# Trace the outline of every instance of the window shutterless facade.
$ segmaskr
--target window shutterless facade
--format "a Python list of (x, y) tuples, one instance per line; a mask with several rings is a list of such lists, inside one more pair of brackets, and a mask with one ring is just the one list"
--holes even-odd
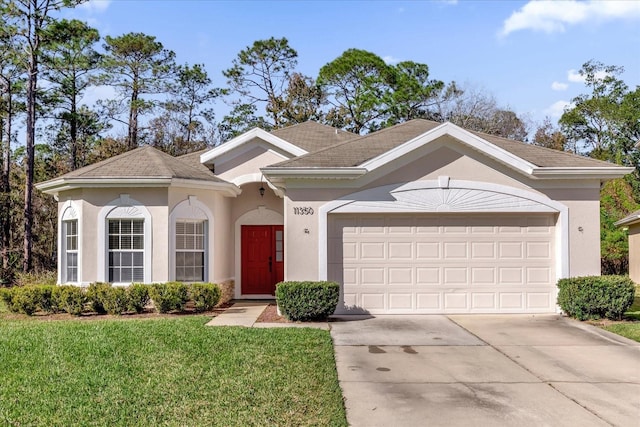
[(62, 227), (64, 242), (64, 275), (65, 273), (64, 282), (78, 282), (78, 220), (74, 219), (75, 220), (67, 220), (62, 222)]
[(140, 219), (108, 219), (108, 281), (118, 283), (144, 282), (144, 243), (145, 239), (144, 232), (144, 220)]
[(177, 281), (196, 282), (200, 282), (205, 280), (205, 251), (206, 231), (207, 225), (205, 220), (176, 220), (175, 227), (175, 278)]

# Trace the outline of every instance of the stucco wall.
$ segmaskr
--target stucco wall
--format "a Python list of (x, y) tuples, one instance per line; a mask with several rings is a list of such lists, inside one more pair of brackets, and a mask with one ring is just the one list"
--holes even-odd
[(232, 181), (236, 178), (247, 174), (260, 173), (259, 168), (278, 163), (288, 158), (270, 151), (261, 146), (256, 146), (244, 153), (225, 161), (219, 161), (215, 163), (215, 171), (216, 175), (225, 180)]
[[(477, 153), (462, 155), (460, 151), (441, 147), (434, 151), (401, 166), (396, 165), (388, 175), (380, 176), (373, 180), (366, 180), (360, 188), (354, 188), (353, 184), (349, 184), (349, 188), (325, 188), (336, 185), (335, 181), (301, 180), (288, 182), (285, 203), (285, 222), (287, 226), (285, 233), (287, 247), (285, 268), (287, 280), (301, 280), (317, 278), (319, 274), (318, 257), (319, 234), (324, 232), (319, 213), (320, 208), (328, 202), (367, 189), (392, 184), (424, 180), (437, 180), (438, 176), (447, 175), (453, 180), (478, 181), (503, 185), (547, 196), (568, 208), (567, 222), (568, 238), (568, 272), (569, 276), (600, 275), (599, 189), (599, 180), (568, 180), (564, 181), (534, 180), (501, 165), (496, 166), (492, 160), (485, 165)], [(315, 215), (294, 215), (294, 208), (312, 208)], [(559, 234), (555, 251), (561, 251), (563, 236)], [(561, 266), (556, 267), (561, 272)]]
[(636, 283), (640, 283), (640, 224), (631, 224), (628, 229), (629, 243), (629, 274), (631, 279)]

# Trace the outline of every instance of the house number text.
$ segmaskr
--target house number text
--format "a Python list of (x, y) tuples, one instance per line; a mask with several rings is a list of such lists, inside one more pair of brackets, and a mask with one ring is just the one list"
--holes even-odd
[(314, 209), (310, 207), (294, 207), (293, 210), (294, 215), (313, 215), (314, 213)]

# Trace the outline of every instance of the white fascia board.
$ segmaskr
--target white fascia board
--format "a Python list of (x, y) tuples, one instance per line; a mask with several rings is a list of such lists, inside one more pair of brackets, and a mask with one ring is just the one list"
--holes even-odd
[(263, 168), (261, 170), (265, 177), (272, 178), (320, 178), (355, 179), (367, 173), (367, 169), (361, 167), (355, 168), (352, 167), (348, 168), (274, 168), (269, 167)]
[(142, 187), (146, 188), (157, 187), (167, 187), (171, 186), (210, 189), (223, 191), (234, 197), (240, 193), (240, 189), (235, 185), (231, 183), (206, 181), (174, 178), (104, 178), (64, 179), (48, 181), (35, 185), (38, 189), (46, 194), (56, 195), (60, 192), (79, 188), (111, 188)]
[(538, 167), (533, 170), (532, 176), (538, 178), (545, 179), (568, 178), (577, 176), (587, 178), (612, 179), (621, 178), (628, 174), (633, 172), (636, 169), (632, 167), (610, 166), (612, 167)]
[(235, 197), (241, 193), (241, 189), (235, 184), (226, 182), (216, 182), (174, 178), (171, 183), (171, 187), (208, 189), (211, 190), (224, 192), (226, 196)]
[(307, 154), (307, 151), (276, 136), (259, 128), (254, 128), (211, 150), (205, 153), (200, 156), (200, 162), (205, 163), (209, 162), (245, 144), (255, 138), (258, 138), (282, 150), (291, 154), (295, 157)]
[(626, 217), (614, 223), (614, 225), (618, 227), (623, 226), (627, 226), (635, 224), (639, 222), (640, 222), (640, 214), (639, 214), (631, 216), (627, 217)]
[(459, 127), (449, 122), (446, 122), (439, 126), (418, 136), (413, 139), (366, 162), (361, 165), (369, 171), (373, 170), (413, 151), (419, 147), (429, 143), (443, 136), (448, 135), (458, 140), (474, 149), (487, 155), (529, 176), (536, 167), (535, 165)]

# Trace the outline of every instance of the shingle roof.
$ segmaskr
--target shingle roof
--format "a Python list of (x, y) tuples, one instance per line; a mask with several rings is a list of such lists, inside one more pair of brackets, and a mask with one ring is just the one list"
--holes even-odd
[[(341, 143), (273, 165), (275, 167), (310, 168), (327, 168), (356, 167), (412, 139), (441, 125), (441, 123), (420, 119), (416, 119)], [(481, 138), (539, 167), (609, 167), (614, 165), (609, 163), (581, 156), (490, 135), (478, 132), (470, 132)]]
[(315, 122), (311, 121), (306, 122), (271, 131), (270, 133), (305, 150), (309, 152), (313, 152), (335, 144), (359, 138), (359, 135), (348, 132)]
[(636, 210), (638, 211), (633, 212), (615, 223), (616, 226), (620, 226), (629, 225), (639, 222), (640, 222), (640, 210)]
[(181, 161), (174, 157), (149, 146), (145, 146), (127, 152), (88, 166), (76, 170), (63, 175), (57, 179), (104, 178), (172, 178), (189, 179), (216, 182), (225, 182), (206, 169), (199, 168), (191, 165), (187, 158)]

